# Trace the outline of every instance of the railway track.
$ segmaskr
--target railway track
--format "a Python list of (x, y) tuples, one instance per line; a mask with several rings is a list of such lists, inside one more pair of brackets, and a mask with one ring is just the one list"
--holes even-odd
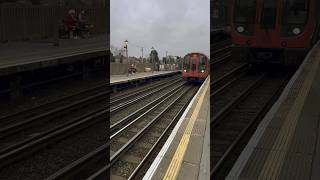
[[(16, 161), (20, 160), (24, 161), (23, 158), (31, 154), (44, 148), (49, 146), (53, 146), (60, 141), (64, 141), (67, 137), (68, 139), (72, 139), (72, 135), (76, 134), (91, 128), (93, 131), (92, 127), (96, 127), (98, 129), (105, 126), (105, 120), (107, 113), (108, 109), (105, 104), (105, 98), (100, 99), (104, 102), (100, 107), (95, 109), (95, 110), (81, 116), (78, 116), (71, 120), (62, 124), (59, 124), (55, 127), (37, 134), (17, 143), (14, 143), (9, 146), (4, 146), (4, 149), (1, 149), (0, 157), (1, 161), (0, 166), (5, 167), (10, 164), (14, 163)], [(133, 97), (138, 97), (145, 93), (149, 91), (154, 91), (158, 87), (163, 87), (164, 84), (177, 78), (177, 77), (173, 78), (169, 78), (165, 83), (164, 81), (154, 83), (157, 85), (149, 86), (147, 85), (148, 88), (140, 88), (140, 90), (131, 90), (131, 92), (121, 93), (121, 95), (116, 95), (112, 97), (113, 104), (112, 108), (119, 106), (123, 106), (124, 102)], [(101, 135), (100, 134), (100, 138), (105, 136)], [(140, 98), (141, 101), (144, 98)]]
[[(164, 93), (166, 89), (171, 88), (170, 86), (175, 87), (173, 86), (177, 83), (181, 83), (181, 78), (174, 78), (176, 79), (171, 79), (165, 82), (156, 85), (150, 88), (143, 89), (137, 92), (135, 92), (127, 96), (120, 97), (115, 99), (113, 97), (110, 101), (110, 105), (114, 107), (110, 107), (110, 114), (111, 116), (115, 115), (116, 112), (117, 114), (115, 118), (111, 117), (111, 121), (110, 119), (111, 124), (115, 124), (120, 116), (121, 119), (123, 114), (127, 114), (132, 112), (134, 108), (132, 107), (139, 107), (135, 104), (139, 102), (139, 101), (143, 104), (148, 102), (147, 100), (143, 102), (140, 101), (141, 100), (145, 98), (151, 99), (148, 97), (155, 97), (160, 93)], [(125, 108), (129, 107), (130, 111), (127, 108), (125, 112), (118, 112)], [(135, 105), (131, 107), (128, 106), (133, 105), (134, 103)]]
[[(111, 164), (114, 164), (132, 146), (136, 146), (139, 140), (142, 136), (146, 137), (145, 134), (147, 129), (154, 127), (166, 129), (165, 133), (174, 126), (174, 122), (178, 117), (187, 103), (185, 101), (187, 96), (188, 102), (192, 95), (186, 96), (182, 96), (186, 93), (190, 94), (191, 92), (186, 92), (186, 89), (193, 88), (193, 92), (195, 92), (196, 87), (191, 87), (183, 84), (178, 86), (161, 97), (157, 99), (155, 104), (141, 115), (132, 120), (114, 133), (112, 133), (111, 140), (111, 149), (112, 150)], [(109, 144), (104, 144), (77, 161), (76, 161), (50, 177), (49, 179), (62, 179), (66, 178), (77, 179), (103, 179), (110, 167), (105, 165), (105, 152), (109, 149)], [(164, 125), (162, 124), (172, 119), (170, 117), (173, 106), (180, 107), (179, 111), (175, 115), (174, 121), (170, 121), (170, 126)], [(165, 106), (168, 102), (170, 106)], [(159, 121), (159, 119), (164, 119), (163, 121)], [(176, 102), (179, 100), (184, 102)], [(164, 137), (163, 133), (160, 137)], [(140, 167), (145, 163), (141, 163)], [(162, 122), (159, 124), (155, 122)], [(183, 108), (181, 106), (183, 103)]]
[(162, 88), (159, 90), (158, 94), (154, 95), (154, 96), (147, 100), (145, 100), (133, 108), (131, 106), (131, 111), (125, 111), (123, 115), (120, 113), (110, 118), (111, 122), (113, 121), (115, 123), (111, 123), (110, 129), (111, 135), (113, 135), (115, 131), (116, 131), (122, 128), (127, 125), (127, 123), (131, 121), (132, 122), (134, 118), (137, 118), (145, 113), (149, 111), (160, 101), (161, 101), (167, 97), (172, 93), (173, 93), (178, 89), (182, 87), (185, 83), (186, 82), (181, 82), (174, 86), (172, 85), (176, 83), (177, 82), (173, 83), (168, 86), (173, 86), (161, 92)]
[[(131, 127), (122, 133), (116, 134), (111, 137), (111, 152), (113, 152), (111, 158), (111, 177), (116, 176), (120, 176), (125, 178), (132, 179), (136, 176), (139, 170), (144, 164), (147, 158), (147, 154), (151, 154), (153, 150), (155, 150), (156, 143), (160, 137), (164, 136), (163, 132), (164, 133), (175, 123), (179, 116), (190, 100), (195, 93), (198, 87), (182, 86), (165, 99), (159, 102), (157, 106), (153, 110), (148, 112), (143, 118), (139, 123), (132, 124)], [(138, 128), (139, 129), (138, 133), (131, 138), (131, 132), (135, 132)], [(129, 139), (124, 143), (125, 138)], [(142, 127), (142, 121), (144, 125)], [(121, 144), (120, 146), (117, 144)]]
[[(49, 128), (49, 132), (56, 128), (51, 127), (56, 127), (60, 128), (67, 125), (81, 120), (98, 112), (105, 110), (105, 100), (107, 97), (108, 92), (105, 91), (105, 85), (90, 90), (91, 94), (98, 93), (84, 98), (84, 95), (88, 95), (88, 92), (86, 91), (78, 97), (80, 100), (71, 103), (51, 110), (42, 114), (40, 113), (34, 116), (10, 125), (0, 129), (1, 135), (1, 139), (3, 143), (0, 146), (0, 154), (3, 154), (11, 149), (21, 146), (35, 139), (34, 134), (39, 134), (38, 138), (42, 132), (45, 133)], [(176, 78), (170, 78), (169, 80), (160, 82), (154, 85), (149, 87), (145, 87), (145, 89), (139, 89), (131, 92), (123, 93), (121, 95), (111, 98), (111, 105), (113, 106), (111, 112), (115, 112), (121, 108), (124, 108), (137, 101), (148, 96), (149, 94), (142, 96), (143, 93), (153, 90), (158, 87), (163, 85), (169, 81), (178, 79)], [(75, 111), (75, 109), (79, 109), (83, 115), (79, 116), (72, 117), (68, 116), (67, 124), (65, 121), (61, 122), (61, 119), (56, 120), (54, 119), (63, 116), (65, 113), (69, 113)], [(72, 95), (70, 98), (62, 99), (63, 103), (77, 95)], [(135, 99), (129, 101), (134, 95)], [(58, 105), (62, 102), (58, 101), (59, 104), (55, 103), (54, 104)], [(32, 109), (33, 114), (35, 114), (34, 109)], [(82, 108), (87, 109), (84, 112)], [(131, 103), (123, 103), (127, 101)], [(17, 114), (19, 115), (24, 112), (22, 112)], [(52, 103), (48, 104), (52, 106)], [(90, 105), (90, 108), (86, 107)], [(44, 109), (40, 109), (41, 111)]]
[(243, 74), (247, 72), (249, 70), (250, 66), (248, 63), (237, 63), (229, 62), (222, 66), (219, 66), (216, 71), (212, 73), (213, 75), (213, 81), (209, 84), (214, 88), (211, 88), (216, 90), (210, 92), (210, 94), (213, 94), (214, 91), (221, 88), (221, 87), (225, 86), (231, 82), (237, 79)]
[(231, 43), (230, 39), (228, 39), (223, 41), (215, 43), (213, 46), (213, 51), (212, 53), (213, 59), (211, 63), (213, 65), (218, 65), (220, 64), (231, 60)]
[[(50, 102), (42, 104), (40, 104), (31, 108), (10, 114), (5, 115), (1, 117), (0, 118), (0, 123), (1, 127), (8, 126), (10, 125), (21, 121), (32, 117), (39, 116), (42, 114), (46, 113), (51, 110), (64, 105), (79, 101), (79, 99), (87, 98), (87, 97), (93, 95), (91, 94), (96, 94), (100, 92), (104, 92), (104, 95), (109, 93), (110, 92), (105, 92), (105, 83), (97, 85), (96, 86), (79, 92), (71, 95), (70, 96), (66, 96)], [(79, 104), (81, 103), (80, 101)]]
[(211, 118), (211, 140), (210, 144), (211, 162), (211, 178), (216, 179), (224, 179), (230, 169), (255, 130), (260, 121), (279, 95), (289, 79), (292, 73), (272, 72), (267, 71), (263, 73), (246, 73), (236, 80), (231, 82), (226, 86), (224, 86), (214, 92), (212, 99), (215, 99), (213, 107), (210, 112), (214, 115)]

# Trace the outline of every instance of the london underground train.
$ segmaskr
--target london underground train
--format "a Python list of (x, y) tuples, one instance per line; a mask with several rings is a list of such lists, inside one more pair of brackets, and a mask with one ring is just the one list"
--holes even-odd
[(209, 74), (209, 70), (210, 64), (209, 59), (205, 54), (196, 52), (192, 52), (194, 53), (190, 53), (184, 56), (182, 63), (182, 78), (188, 81), (197, 82), (202, 82), (206, 79)]
[(263, 62), (268, 63), (273, 63), (287, 65), (296, 65), (300, 64), (303, 58), (311, 47), (319, 40), (320, 4), (320, 0), (232, 0), (231, 7), (231, 37), (234, 45), (233, 50), (234, 58), (255, 63), (259, 63)]

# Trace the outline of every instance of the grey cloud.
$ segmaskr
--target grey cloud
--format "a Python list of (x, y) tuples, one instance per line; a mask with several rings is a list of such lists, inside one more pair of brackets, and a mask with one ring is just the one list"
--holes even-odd
[(183, 56), (191, 51), (201, 51), (209, 56), (210, 52), (210, 0), (111, 0), (111, 35), (110, 39), (112, 45), (120, 47), (123, 46), (125, 38), (129, 41), (129, 56), (134, 56), (139, 57), (141, 54), (140, 49), (136, 46), (141, 46), (146, 48), (144, 51), (150, 52), (150, 49), (153, 45), (159, 53), (160, 57), (164, 56), (166, 51), (168, 51), (170, 55), (176, 55)]

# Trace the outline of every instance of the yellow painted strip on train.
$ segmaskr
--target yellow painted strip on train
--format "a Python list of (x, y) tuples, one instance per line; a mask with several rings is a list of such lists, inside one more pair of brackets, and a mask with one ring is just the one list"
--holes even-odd
[[(304, 81), (300, 91), (294, 103), (286, 117), (284, 124), (281, 128), (276, 140), (272, 148), (273, 149), (277, 149), (277, 151), (271, 151), (268, 155), (263, 167), (259, 175), (258, 179), (261, 180), (274, 179), (278, 179), (287, 153), (293, 137), (298, 121), (300, 115), (306, 98), (311, 88), (312, 84), (317, 72), (319, 64), (319, 61), (316, 61), (312, 66), (309, 73), (306, 77)], [(279, 150), (283, 149), (284, 151)]]
[(190, 140), (192, 130), (196, 121), (198, 117), (201, 106), (205, 97), (205, 95), (209, 87), (209, 81), (208, 81), (198, 101), (189, 121), (176, 151), (171, 161), (169, 166), (163, 179), (166, 180), (171, 180), (176, 179), (182, 163), (186, 150)]

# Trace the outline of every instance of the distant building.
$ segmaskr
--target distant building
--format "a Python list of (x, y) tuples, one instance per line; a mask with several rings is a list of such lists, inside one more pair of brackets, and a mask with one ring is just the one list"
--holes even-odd
[(165, 57), (165, 63), (167, 64), (171, 64), (178, 63), (178, 59), (181, 57), (177, 56), (168, 56), (167, 59)]
[(119, 63), (125, 63), (126, 61), (126, 57), (122, 55), (115, 55), (114, 58), (114, 62)]
[(135, 64), (140, 62), (140, 60), (138, 58), (134, 57), (129, 57), (129, 62)]

